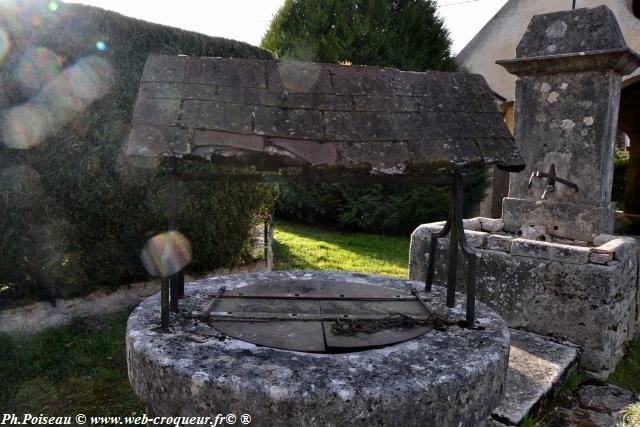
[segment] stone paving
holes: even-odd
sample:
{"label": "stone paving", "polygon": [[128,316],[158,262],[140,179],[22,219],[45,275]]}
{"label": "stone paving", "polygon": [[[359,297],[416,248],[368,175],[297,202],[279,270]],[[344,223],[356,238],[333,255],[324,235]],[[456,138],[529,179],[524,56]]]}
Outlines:
{"label": "stone paving", "polygon": [[507,381],[503,395],[499,404],[492,413],[493,420],[498,422],[493,425],[518,425],[527,414],[538,409],[546,401],[554,396],[561,385],[577,366],[578,352],[576,347],[566,342],[558,342],[550,338],[525,331],[510,329],[511,340]]}
{"label": "stone paving", "polygon": [[581,426],[588,427],[611,427],[621,425],[626,408],[630,405],[638,402],[640,398],[637,394],[613,385],[604,385],[596,383],[588,383],[580,388],[571,398],[561,398],[555,402],[541,424],[545,427]]}

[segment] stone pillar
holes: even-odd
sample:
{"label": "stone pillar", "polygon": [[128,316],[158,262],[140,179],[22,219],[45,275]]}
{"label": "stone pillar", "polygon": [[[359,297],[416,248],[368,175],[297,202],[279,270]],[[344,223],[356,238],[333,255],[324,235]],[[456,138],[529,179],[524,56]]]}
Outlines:
{"label": "stone pillar", "polygon": [[[534,16],[516,50],[516,59],[497,62],[519,78],[516,84],[515,140],[527,166],[525,172],[510,175],[509,196],[503,200],[503,220],[506,231],[542,239],[548,236],[591,242],[600,233],[613,233],[614,209],[611,199],[614,148],[617,128],[622,76],[633,72],[640,64],[640,57],[628,48],[612,11],[603,5],[592,9],[581,9]],[[536,177],[530,180],[532,173],[553,171],[559,177],[576,184],[578,191],[555,180],[555,185],[547,178]]]}

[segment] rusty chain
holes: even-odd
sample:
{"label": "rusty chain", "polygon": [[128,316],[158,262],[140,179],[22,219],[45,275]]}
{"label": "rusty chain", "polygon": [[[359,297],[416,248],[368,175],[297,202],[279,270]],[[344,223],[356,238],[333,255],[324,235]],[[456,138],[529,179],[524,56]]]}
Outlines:
{"label": "rusty chain", "polygon": [[392,313],[384,319],[375,320],[367,319],[355,319],[338,317],[331,328],[332,332],[336,335],[348,336],[352,336],[360,332],[370,334],[385,330],[397,328],[411,329],[417,326],[421,326],[435,324],[434,319],[415,319],[413,316],[401,313]]}

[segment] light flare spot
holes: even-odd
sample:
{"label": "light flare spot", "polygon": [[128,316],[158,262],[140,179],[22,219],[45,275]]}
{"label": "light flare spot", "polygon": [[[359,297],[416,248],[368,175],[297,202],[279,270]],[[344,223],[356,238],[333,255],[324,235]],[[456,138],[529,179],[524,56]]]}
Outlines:
{"label": "light flare spot", "polygon": [[34,91],[39,90],[48,83],[54,80],[62,74],[62,59],[56,55],[53,51],[43,47],[38,47],[27,50],[14,71],[14,78],[18,81],[25,87]]}
{"label": "light flare spot", "polygon": [[55,12],[58,10],[59,6],[57,2],[53,1],[52,1],[48,4],[48,8],[51,12]]}
{"label": "light flare spot", "polygon": [[167,277],[180,271],[189,263],[192,257],[192,249],[189,240],[182,234],[177,231],[170,231],[157,235],[149,240],[143,249],[141,255],[142,262],[149,273],[153,276]]}
{"label": "light flare spot", "polygon": [[103,52],[107,50],[107,46],[105,42],[101,41],[97,41],[99,42],[96,42],[96,47],[98,50]]}
{"label": "light flare spot", "polygon": [[30,18],[30,22],[33,27],[38,27],[42,24],[43,20],[43,17],[40,15],[35,15]]}
{"label": "light flare spot", "polygon": [[49,110],[40,105],[33,103],[27,103],[20,106],[10,109],[3,118],[1,129],[5,145],[11,148],[18,149],[29,149],[41,143],[45,140],[51,129],[53,122],[53,118]]}
{"label": "light flare spot", "polygon": [[2,28],[0,28],[0,64],[3,61],[10,49],[11,45],[9,35],[7,31]]}
{"label": "light flare spot", "polygon": [[47,136],[56,131],[62,126],[73,118],[76,113],[81,112],[93,102],[110,92],[113,81],[113,71],[111,65],[105,59],[94,56],[90,56],[65,69],[58,77],[47,83],[41,91],[26,103],[8,110],[3,117],[0,126],[5,144],[10,147],[20,149],[32,148],[45,140]]}
{"label": "light flare spot", "polygon": [[62,88],[66,94],[81,104],[80,109],[84,109],[88,104],[108,93],[112,84],[113,75],[111,66],[104,60],[98,57],[92,56],[79,61],[72,67],[65,70]]}

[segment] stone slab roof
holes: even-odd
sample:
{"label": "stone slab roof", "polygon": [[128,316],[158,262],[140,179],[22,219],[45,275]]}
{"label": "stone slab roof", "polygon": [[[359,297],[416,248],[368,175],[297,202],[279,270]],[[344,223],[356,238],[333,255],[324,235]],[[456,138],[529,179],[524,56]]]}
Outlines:
{"label": "stone slab roof", "polygon": [[537,15],[532,18],[521,40],[516,49],[516,58],[537,57],[543,57],[553,55],[574,54],[582,52],[603,51],[613,49],[626,49],[627,45],[614,13],[606,5],[592,8],[584,8]]}
{"label": "stone slab roof", "polygon": [[613,12],[606,6],[592,7],[537,15],[532,18],[523,37],[516,49],[516,59],[495,61],[505,67],[509,73],[517,75],[578,73],[589,71],[613,71],[623,75],[632,74],[640,65],[640,56],[627,46],[620,28]]}
{"label": "stone slab roof", "polygon": [[480,75],[465,73],[425,72],[405,72],[390,68],[303,63],[299,62],[152,55],[148,58],[141,81],[127,151],[132,156],[168,156],[205,159],[236,166],[255,166],[266,171],[289,166],[364,168],[377,172],[398,174],[410,171],[477,164],[495,164],[507,170],[520,170],[524,164],[496,106],[493,93]]}

